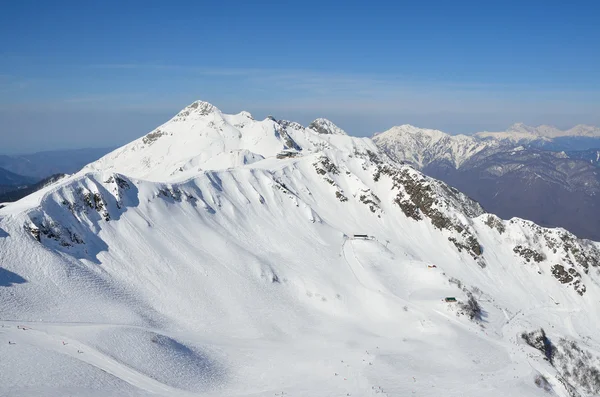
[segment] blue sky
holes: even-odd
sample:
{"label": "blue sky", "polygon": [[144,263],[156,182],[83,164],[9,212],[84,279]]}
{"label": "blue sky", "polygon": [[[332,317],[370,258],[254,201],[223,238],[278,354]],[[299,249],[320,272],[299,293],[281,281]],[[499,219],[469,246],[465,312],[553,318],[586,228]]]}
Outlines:
{"label": "blue sky", "polygon": [[13,1],[3,4],[0,26],[0,153],[28,152],[45,149],[119,145],[136,138],[160,124],[194,99],[208,100],[226,112],[250,111],[257,117],[273,116],[307,123],[317,117],[327,117],[354,135],[368,135],[404,122],[463,134],[483,130],[502,130],[518,120],[531,124],[549,123],[564,128],[580,123],[600,124],[600,1],[488,1],[352,2],[303,1],[294,3],[263,1],[252,2],[60,1]]}

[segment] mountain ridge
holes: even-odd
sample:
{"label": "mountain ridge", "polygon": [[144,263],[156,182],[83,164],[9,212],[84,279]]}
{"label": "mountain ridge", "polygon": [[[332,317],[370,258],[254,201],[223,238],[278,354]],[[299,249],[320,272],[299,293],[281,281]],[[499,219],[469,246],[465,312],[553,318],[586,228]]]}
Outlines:
{"label": "mountain ridge", "polygon": [[598,171],[597,150],[577,151],[550,151],[538,146],[539,141],[516,141],[509,139],[483,138],[476,136],[455,136],[436,131],[411,127],[396,127],[374,136],[373,140],[380,150],[396,161],[409,162],[429,176],[443,180],[481,202],[486,209],[505,218],[524,217],[549,227],[563,226],[578,235],[596,240],[600,239],[600,218],[596,215],[600,206],[600,175]]}
{"label": "mountain ridge", "polygon": [[[0,392],[30,393],[38,389],[50,394],[77,389],[78,394],[191,395],[390,395],[438,395],[440,390],[459,396],[543,395],[538,383],[560,395],[594,395],[600,388],[592,375],[599,367],[600,343],[595,335],[600,315],[594,308],[600,295],[600,243],[579,239],[564,229],[546,229],[523,219],[504,220],[485,212],[477,202],[446,184],[385,156],[371,139],[324,133],[272,117],[258,122],[243,112],[230,116],[200,102],[144,136],[86,166],[82,170],[0,210],[0,309],[3,314],[0,353],[9,362],[37,361],[35,369],[26,366],[0,371]],[[549,341],[540,348],[537,339],[541,333]],[[552,345],[552,361],[542,350]]]}
{"label": "mountain ridge", "polygon": [[530,126],[523,123],[515,123],[509,127],[506,131],[500,132],[489,132],[485,131],[476,133],[475,135],[483,138],[490,137],[498,139],[509,139],[515,141],[524,140],[549,139],[561,137],[585,137],[600,138],[600,128],[595,126],[580,124],[565,130],[561,130],[553,126],[548,125]]}

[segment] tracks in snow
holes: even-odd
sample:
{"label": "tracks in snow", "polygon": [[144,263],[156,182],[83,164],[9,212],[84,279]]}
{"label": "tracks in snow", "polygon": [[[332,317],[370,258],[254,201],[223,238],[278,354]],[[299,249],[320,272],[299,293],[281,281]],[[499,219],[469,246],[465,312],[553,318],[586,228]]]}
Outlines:
{"label": "tracks in snow", "polygon": [[97,350],[74,339],[68,338],[56,333],[50,332],[49,328],[56,329],[81,326],[108,328],[115,327],[130,327],[125,325],[74,323],[65,323],[57,324],[34,322],[0,321],[0,339],[6,339],[15,344],[13,348],[18,349],[20,344],[26,344],[65,355],[93,366],[111,375],[124,381],[141,390],[151,393],[168,396],[192,396],[196,394],[168,386],[123,364],[111,357]]}

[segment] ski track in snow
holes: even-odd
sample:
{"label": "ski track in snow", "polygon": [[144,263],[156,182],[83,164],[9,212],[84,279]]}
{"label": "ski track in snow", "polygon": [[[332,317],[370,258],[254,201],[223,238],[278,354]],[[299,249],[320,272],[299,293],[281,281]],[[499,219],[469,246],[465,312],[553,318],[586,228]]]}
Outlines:
{"label": "ski track in snow", "polygon": [[73,326],[80,327],[115,327],[115,325],[89,324],[81,323],[77,324],[50,324],[34,322],[10,321],[0,321],[0,335],[4,340],[8,339],[17,350],[22,343],[54,351],[62,355],[66,355],[95,367],[128,383],[135,387],[147,392],[155,394],[187,396],[194,395],[168,386],[136,371],[87,345],[70,338],[39,329],[40,326],[45,328],[50,325],[52,329],[60,333],[61,328],[65,328]]}

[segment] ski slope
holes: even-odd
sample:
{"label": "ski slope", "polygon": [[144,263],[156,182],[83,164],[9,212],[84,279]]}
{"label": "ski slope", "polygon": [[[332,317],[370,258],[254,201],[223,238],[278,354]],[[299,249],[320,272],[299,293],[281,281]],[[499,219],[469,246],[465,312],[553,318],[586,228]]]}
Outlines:
{"label": "ski slope", "polygon": [[[521,219],[504,221],[484,213],[480,206],[463,195],[405,165],[397,164],[381,155],[370,140],[347,136],[330,122],[320,118],[308,128],[279,119],[254,120],[247,112],[227,116],[206,102],[195,102],[156,130],[45,189],[0,210],[0,395],[259,396],[505,396],[572,395],[572,387],[581,395],[592,395],[588,386],[562,372],[561,361],[549,362],[542,352],[525,343],[520,334],[543,328],[558,348],[560,337],[574,341],[592,357],[600,356],[598,333],[598,243],[578,240],[562,229],[544,229]],[[463,307],[473,295],[483,310],[473,319]],[[541,374],[546,378],[548,392],[534,382]],[[557,271],[556,264],[563,265],[572,280]],[[368,234],[369,239],[355,239],[354,234]],[[457,303],[444,302],[444,297],[456,297]]]}

